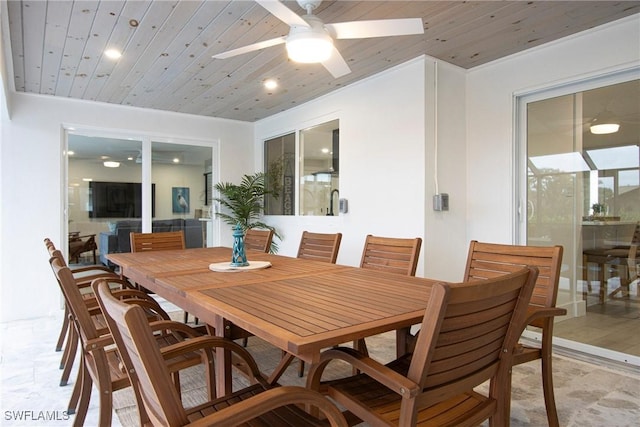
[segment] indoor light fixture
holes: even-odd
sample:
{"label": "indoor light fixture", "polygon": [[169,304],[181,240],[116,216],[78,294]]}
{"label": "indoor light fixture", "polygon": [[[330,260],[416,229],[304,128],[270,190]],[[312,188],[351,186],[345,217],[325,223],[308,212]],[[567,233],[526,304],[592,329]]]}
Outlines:
{"label": "indoor light fixture", "polygon": [[286,48],[290,59],[296,62],[305,63],[316,63],[323,62],[330,58],[333,50],[333,41],[331,37],[325,29],[321,21],[316,17],[308,14],[305,18],[311,27],[302,27],[292,26],[286,41]]}
{"label": "indoor light fixture", "polygon": [[105,167],[112,168],[116,168],[120,166],[120,162],[114,161],[104,161],[103,164]]}
{"label": "indoor light fixture", "polygon": [[619,129],[620,125],[619,121],[610,111],[606,110],[599,114],[593,119],[591,123],[590,128],[591,133],[596,134],[609,134],[617,132]]}

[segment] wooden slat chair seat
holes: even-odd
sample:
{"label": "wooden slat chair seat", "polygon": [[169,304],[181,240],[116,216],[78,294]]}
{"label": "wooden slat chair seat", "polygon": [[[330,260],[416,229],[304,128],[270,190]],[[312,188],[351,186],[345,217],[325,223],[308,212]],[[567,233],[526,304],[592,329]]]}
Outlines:
{"label": "wooden slat chair seat", "polygon": [[528,246],[497,244],[471,241],[467,260],[464,281],[481,280],[488,280],[504,274],[510,273],[524,266],[533,266],[538,268],[539,273],[527,312],[527,325],[541,328],[542,336],[540,348],[518,343],[513,360],[514,365],[540,359],[542,367],[543,391],[549,426],[558,426],[558,419],[553,388],[552,353],[552,345],[554,316],[566,315],[566,310],[556,307],[563,251],[563,246]]}
{"label": "wooden slat chair seat", "polygon": [[264,230],[252,228],[246,230],[244,238],[244,245],[246,250],[252,250],[267,253],[269,254],[274,234],[274,231],[270,229],[266,229]]}
{"label": "wooden slat chair seat", "polygon": [[[297,254],[297,258],[299,258],[335,264],[336,262],[341,242],[342,233],[316,233],[303,230]],[[283,360],[268,380],[274,384],[284,372],[284,371],[293,360],[294,356],[283,351]],[[304,373],[305,364],[303,360],[299,360],[298,376],[302,377]]]}
{"label": "wooden slat chair seat", "polygon": [[[114,341],[107,329],[97,327],[93,318],[100,309],[97,301],[83,297],[75,283],[70,270],[56,258],[52,257],[51,264],[68,306],[72,323],[80,342],[81,366],[67,412],[75,415],[73,426],[83,426],[90,400],[93,382],[99,391],[100,402],[99,425],[104,426],[110,425],[112,414],[112,392],[128,386],[129,380],[126,373],[122,371],[122,360],[113,345]],[[113,291],[127,305],[137,305],[148,325],[150,319],[155,320],[150,325],[156,333],[153,345],[157,348],[171,346],[181,341],[183,336],[195,337],[199,334],[185,325],[167,320],[168,316],[155,301],[143,292],[131,289]],[[214,389],[213,369],[209,369],[213,362],[213,354],[197,353],[191,352],[172,359],[169,370],[174,377],[173,386],[179,388],[179,370],[208,361],[205,365],[207,384],[212,394]],[[95,279],[110,289],[109,279]],[[140,414],[142,420],[146,415]]]}
{"label": "wooden slat chair seat", "polygon": [[153,335],[139,307],[124,304],[113,297],[107,286],[97,281],[94,288],[107,317],[113,335],[139,400],[140,411],[148,414],[151,425],[182,426],[192,425],[249,426],[313,426],[328,425],[327,421],[316,418],[298,406],[306,404],[318,408],[332,426],[347,427],[346,421],[337,407],[319,393],[300,387],[271,387],[261,374],[255,361],[246,349],[232,341],[225,338],[209,336],[199,337],[174,346],[172,351],[179,351],[180,347],[207,349],[214,351],[231,350],[248,369],[250,386],[192,408],[185,409],[178,394],[172,386],[165,360],[169,353],[161,353],[154,343]]}
{"label": "wooden slat chair seat", "polygon": [[[505,391],[508,387],[513,350],[525,324],[527,305],[533,289],[537,273],[536,268],[524,268],[514,273],[493,278],[481,283],[475,281],[456,284],[437,283],[433,285],[413,352],[385,365],[354,349],[341,347],[323,352],[318,363],[311,366],[306,386],[314,390],[326,389],[330,397],[368,425],[384,426],[476,426],[486,419],[494,426],[508,426],[505,408],[510,397]],[[344,361],[361,373],[350,377],[321,382],[322,374],[329,363],[335,360]],[[477,393],[474,388],[490,379],[489,393],[485,394]]]}

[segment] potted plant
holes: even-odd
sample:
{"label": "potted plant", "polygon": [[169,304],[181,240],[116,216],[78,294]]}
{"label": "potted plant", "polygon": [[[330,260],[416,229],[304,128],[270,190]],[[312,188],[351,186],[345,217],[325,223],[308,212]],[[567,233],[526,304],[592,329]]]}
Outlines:
{"label": "potted plant", "polygon": [[[267,189],[265,182],[267,177],[265,173],[258,172],[250,175],[248,174],[243,175],[240,185],[228,182],[221,182],[216,184],[214,188],[218,191],[220,196],[213,199],[219,202],[222,208],[222,212],[217,213],[217,216],[232,227],[239,223],[244,231],[251,228],[264,228],[273,230],[276,237],[281,238],[275,228],[261,221],[264,211],[264,197],[269,194],[276,198],[279,196],[277,189]],[[277,244],[272,241],[271,252],[273,253],[277,252]]]}
{"label": "potted plant", "polygon": [[606,207],[604,204],[600,203],[594,203],[592,206],[593,215],[597,217],[600,217],[605,215],[606,211]]}

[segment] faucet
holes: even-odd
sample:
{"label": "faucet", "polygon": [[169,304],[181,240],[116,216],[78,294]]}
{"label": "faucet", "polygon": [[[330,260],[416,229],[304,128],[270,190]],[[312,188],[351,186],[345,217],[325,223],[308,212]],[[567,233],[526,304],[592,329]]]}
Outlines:
{"label": "faucet", "polygon": [[333,203],[334,193],[338,193],[338,197],[339,195],[339,190],[337,189],[335,189],[331,191],[330,196],[330,203],[328,213],[327,211],[327,216],[334,216]]}

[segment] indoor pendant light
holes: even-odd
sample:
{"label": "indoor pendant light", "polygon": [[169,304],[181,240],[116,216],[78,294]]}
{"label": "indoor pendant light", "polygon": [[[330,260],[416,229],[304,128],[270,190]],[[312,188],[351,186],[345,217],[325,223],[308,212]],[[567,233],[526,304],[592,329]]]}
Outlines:
{"label": "indoor pendant light", "polygon": [[618,131],[620,126],[620,122],[610,111],[606,110],[596,116],[592,121],[590,126],[590,130],[592,134],[609,134],[614,133]]}

